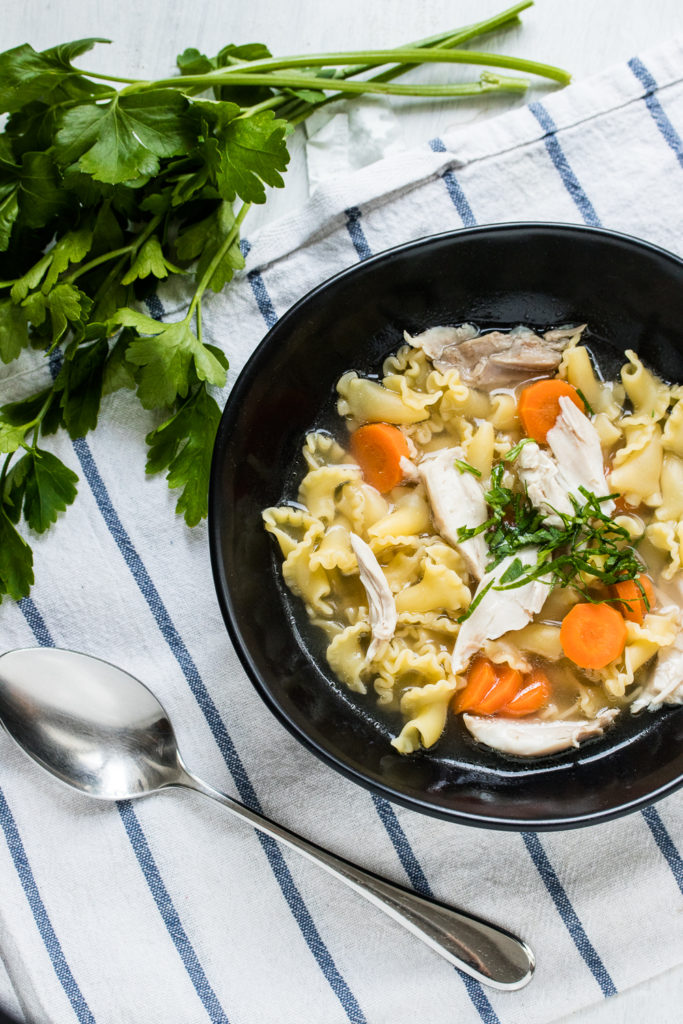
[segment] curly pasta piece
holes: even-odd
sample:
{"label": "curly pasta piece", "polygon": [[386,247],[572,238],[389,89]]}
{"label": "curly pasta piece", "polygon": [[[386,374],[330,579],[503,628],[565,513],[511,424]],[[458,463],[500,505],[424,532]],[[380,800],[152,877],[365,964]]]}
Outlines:
{"label": "curly pasta piece", "polygon": [[342,485],[352,482],[361,482],[361,470],[355,465],[340,465],[330,466],[326,465],[308,472],[301,482],[298,495],[298,500],[307,507],[310,513],[318,520],[330,523],[335,519],[338,496]]}
{"label": "curly pasta piece", "polygon": [[655,509],[655,519],[662,521],[683,519],[683,460],[670,453],[664,454],[660,480],[662,499],[662,504]]}
{"label": "curly pasta piece", "polygon": [[520,430],[520,422],[517,410],[517,403],[514,395],[506,392],[502,392],[491,395],[491,401],[492,407],[489,419],[495,430],[507,432]]}
{"label": "curly pasta piece", "polygon": [[430,748],[439,738],[444,729],[449,703],[456,689],[456,684],[445,679],[422,687],[408,689],[401,698],[401,712],[408,720],[397,737],[390,742],[402,754],[412,753],[421,747]]}
{"label": "curly pasta piece", "polygon": [[313,568],[311,564],[311,555],[321,536],[324,529],[320,523],[314,523],[307,532],[303,540],[288,554],[283,563],[282,570],[285,583],[294,594],[301,597],[305,604],[309,615],[316,614],[329,617],[334,613],[334,606],[323,599],[330,595],[331,586],[327,572],[320,567]]}
{"label": "curly pasta piece", "polygon": [[486,480],[490,476],[494,455],[495,434],[493,424],[485,420],[478,426],[469,440],[466,449],[466,461],[480,472],[482,480]]}
{"label": "curly pasta piece", "polygon": [[310,554],[310,565],[312,570],[321,568],[329,572],[335,568],[345,575],[357,571],[357,563],[351,547],[349,531],[342,524],[335,524],[326,530],[317,547]]}
{"label": "curly pasta piece", "polygon": [[340,516],[344,517],[354,532],[362,534],[372,525],[387,514],[390,506],[384,497],[372,486],[364,483],[358,478],[341,485],[335,496],[337,511]]}
{"label": "curly pasta piece", "polygon": [[404,489],[399,492],[393,510],[370,526],[367,531],[369,540],[384,540],[388,538],[395,544],[400,542],[397,538],[409,537],[425,533],[430,530],[432,525],[430,509],[422,486],[412,489]]}
{"label": "curly pasta piece", "polygon": [[520,630],[509,633],[504,636],[521,649],[538,655],[550,661],[559,661],[563,656],[563,651],[560,640],[560,626],[539,622],[532,622]]}
{"label": "curly pasta piece", "polygon": [[422,580],[400,592],[396,597],[396,607],[398,612],[425,612],[443,610],[451,612],[458,612],[468,607],[471,599],[470,591],[458,574],[450,568],[427,559]]}
{"label": "curly pasta piece", "polygon": [[670,388],[662,381],[647,370],[633,350],[626,350],[625,354],[628,360],[621,370],[621,377],[624,388],[633,406],[633,414],[629,419],[633,422],[639,422],[646,423],[662,419],[665,415],[670,401]]}
{"label": "curly pasta piece", "polygon": [[608,449],[619,443],[623,436],[623,432],[619,422],[613,422],[606,413],[602,412],[593,417],[592,422],[600,440],[601,445],[604,449]]}
{"label": "curly pasta piece", "polygon": [[327,649],[326,658],[332,670],[352,691],[364,694],[368,691],[363,677],[369,675],[369,669],[366,658],[367,645],[366,640],[370,635],[370,627],[367,621],[361,621],[344,629],[333,638]]}
{"label": "curly pasta piece", "polygon": [[428,418],[430,405],[434,404],[440,396],[436,394],[421,394],[410,389],[404,380],[401,391],[395,391],[375,381],[359,377],[355,371],[349,371],[342,376],[336,385],[340,397],[337,404],[339,414],[357,423],[374,422],[386,422],[399,425],[415,423]]}
{"label": "curly pasta piece", "polygon": [[683,563],[683,523],[675,520],[666,522],[657,521],[648,525],[645,530],[646,538],[658,549],[667,553],[670,559],[670,563],[662,569],[662,576],[669,581],[674,577],[675,573],[680,570]]}
{"label": "curly pasta piece", "polygon": [[384,376],[402,374],[413,388],[421,389],[425,387],[428,376],[432,371],[432,367],[425,353],[420,349],[414,348],[410,345],[403,345],[395,354],[387,357],[384,362],[382,371]]}
{"label": "curly pasta piece", "polygon": [[308,530],[316,524],[322,526],[310,513],[292,506],[283,505],[267,508],[262,513],[262,517],[266,531],[272,534],[278,542],[282,555],[286,558],[304,537]]}
{"label": "curly pasta piece", "polygon": [[307,434],[302,451],[309,469],[313,470],[325,465],[352,462],[350,455],[342,447],[330,434],[320,431],[312,431]]}
{"label": "curly pasta piece", "polygon": [[671,452],[680,457],[683,457],[683,402],[679,399],[673,407],[666,421],[663,429],[662,440],[664,449]]}
{"label": "curly pasta piece", "polygon": [[434,637],[434,641],[448,645],[447,650],[450,651],[450,642],[457,633],[459,629],[457,622],[442,613],[434,612],[403,612],[398,615],[397,636],[402,636],[402,628],[418,626]]}
{"label": "curly pasta piece", "polygon": [[661,503],[660,478],[663,456],[661,427],[655,422],[641,423],[623,421],[627,444],[616,452],[613,463],[614,467],[609,476],[609,485],[611,490],[623,494],[629,504],[636,505],[643,503],[650,506],[655,506]]}
{"label": "curly pasta piece", "polygon": [[594,413],[603,413],[611,420],[615,420],[620,416],[624,390],[622,386],[601,381],[595,373],[588,350],[580,345],[574,345],[570,343],[563,354],[558,372],[560,376],[582,392]]}

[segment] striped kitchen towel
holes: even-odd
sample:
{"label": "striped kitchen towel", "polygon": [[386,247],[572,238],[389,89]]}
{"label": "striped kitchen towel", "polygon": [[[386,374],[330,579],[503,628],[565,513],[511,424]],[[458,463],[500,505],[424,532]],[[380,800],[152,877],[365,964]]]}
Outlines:
{"label": "striped kitchen towel", "polygon": [[[181,748],[190,766],[209,781],[296,830],[377,872],[498,922],[526,938],[538,954],[538,971],[529,987],[512,995],[487,990],[448,965],[426,947],[311,865],[190,793],[170,792],[139,803],[99,804],[57,785],[29,763],[5,735],[0,735],[0,1000],[33,1024],[205,1024],[386,1024],[418,1018],[433,1024],[542,1024],[599,1001],[675,966],[683,960],[683,793],[646,810],[591,829],[547,834],[488,832],[434,820],[375,798],[317,760],[280,727],[247,681],[226,634],[214,595],[205,526],[189,532],[173,514],[174,501],[162,479],[145,478],[142,437],[152,421],[127,391],[108,397],[98,431],[84,439],[54,438],[55,450],[81,477],[79,500],[45,540],[35,538],[37,582],[30,598],[0,607],[4,649],[39,644],[86,650],[123,666],[153,686],[177,725]],[[548,220],[600,224],[643,237],[683,255],[683,45],[677,42],[530,105],[391,157],[320,187],[302,209],[249,238],[246,273],[206,304],[205,332],[231,359],[231,384],[264,333],[298,298],[331,274],[390,246],[447,228],[509,220]],[[7,402],[46,369],[27,361],[3,369],[0,399]],[[149,302],[152,315],[171,318],[188,300],[182,292],[166,291]]]}

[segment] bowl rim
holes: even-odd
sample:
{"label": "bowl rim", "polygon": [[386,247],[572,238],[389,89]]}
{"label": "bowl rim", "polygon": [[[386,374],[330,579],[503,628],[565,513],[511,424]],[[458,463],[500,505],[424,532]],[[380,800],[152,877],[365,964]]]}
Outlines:
{"label": "bowl rim", "polygon": [[562,817],[522,817],[513,819],[449,808],[439,804],[425,803],[355,769],[318,743],[293,720],[275,699],[262,677],[236,623],[231,592],[220,551],[221,519],[219,513],[220,478],[224,456],[230,447],[231,427],[255,369],[266,357],[275,337],[297,318],[302,307],[332,286],[365,271],[369,266],[434,243],[513,231],[536,231],[540,233],[590,236],[617,241],[651,253],[669,262],[683,272],[683,258],[660,246],[636,236],[602,227],[557,221],[507,221],[456,229],[428,235],[392,246],[344,268],[310,289],[282,314],[266,332],[240,371],[231,389],[221,416],[213,447],[210,475],[208,526],[210,559],[216,595],[228,634],[242,666],[261,699],[289,733],[326,764],[363,788],[408,809],[457,824],[508,831],[555,831],[603,823],[644,808],[683,787],[683,773],[641,796],[617,802],[608,808]]}

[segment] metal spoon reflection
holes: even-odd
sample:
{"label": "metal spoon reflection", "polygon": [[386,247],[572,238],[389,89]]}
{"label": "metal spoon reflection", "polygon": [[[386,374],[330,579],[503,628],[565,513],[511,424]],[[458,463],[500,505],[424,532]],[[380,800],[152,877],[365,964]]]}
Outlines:
{"label": "metal spoon reflection", "polygon": [[31,758],[64,783],[91,796],[106,800],[135,799],[169,787],[184,786],[210,797],[264,833],[300,853],[342,881],[417,936],[455,966],[485,984],[504,991],[521,988],[532,978],[535,957],[527,945],[507,931],[389,882],[334,855],[220,793],[189,772],[180,757],[173,728],[160,702],[144,684],[117,666],[88,655],[52,648],[15,650],[0,656],[0,720],[9,734]]}

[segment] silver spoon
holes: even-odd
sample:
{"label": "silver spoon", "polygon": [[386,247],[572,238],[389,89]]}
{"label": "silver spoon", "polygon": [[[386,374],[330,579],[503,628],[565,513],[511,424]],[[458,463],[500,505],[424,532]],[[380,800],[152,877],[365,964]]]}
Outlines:
{"label": "silver spoon", "polygon": [[500,990],[515,990],[527,984],[534,970],[534,955],[526,944],[507,931],[382,879],[336,856],[253,811],[192,775],[181,760],[171,723],[159,701],[145,685],[124,670],[89,655],[52,648],[15,650],[0,656],[0,719],[8,733],[33,760],[66,784],[93,797],[109,800],[134,799],[173,786],[184,786],[212,798],[261,831],[297,851],[335,876],[417,936],[452,964],[484,984]]}

